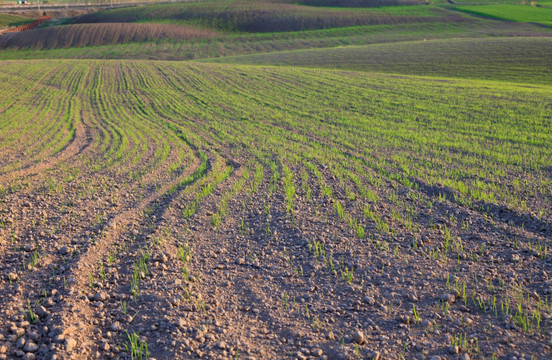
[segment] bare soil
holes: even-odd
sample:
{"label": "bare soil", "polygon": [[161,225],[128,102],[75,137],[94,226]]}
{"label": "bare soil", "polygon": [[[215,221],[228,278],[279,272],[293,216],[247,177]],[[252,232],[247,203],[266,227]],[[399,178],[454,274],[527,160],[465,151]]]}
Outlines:
{"label": "bare soil", "polygon": [[[536,218],[493,206],[483,213],[455,203],[445,187],[424,185],[411,189],[394,182],[383,183],[378,191],[383,200],[392,191],[409,204],[414,195],[429,198],[445,195],[430,208],[411,203],[425,227],[420,231],[380,232],[375,223],[366,223],[366,236],[359,240],[335,211],[335,201],[342,201],[348,212],[361,219],[362,210],[355,206],[326,164],[315,164],[335,193],[329,198],[311,172],[306,183],[297,186],[293,216],[286,211],[286,196],[281,178],[273,192],[270,167],[263,167],[264,180],[250,196],[240,192],[228,201],[228,214],[217,229],[211,222],[223,197],[240,180],[250,159],[234,155],[240,142],[219,143],[216,153],[171,140],[167,159],[160,164],[150,163],[157,151],[152,132],[144,132],[144,143],[130,139],[129,149],[145,149],[140,162],[121,169],[97,167],[93,159],[102,159],[112,139],[108,138],[109,119],[96,122],[85,116],[72,141],[59,154],[40,160],[22,158],[20,167],[0,174],[0,182],[8,188],[0,201],[0,359],[131,359],[128,336],[135,333],[148,347],[150,357],[160,359],[490,359],[495,353],[502,359],[551,359],[550,334],[541,330],[552,328],[549,310],[541,311],[540,330],[524,329],[516,319],[517,309],[506,310],[492,300],[495,293],[502,300],[507,294],[523,305],[523,313],[534,314],[538,304],[550,304],[552,295],[552,260],[536,250],[537,244],[550,244],[552,230]],[[232,165],[232,172],[200,204],[192,217],[182,215],[208,177]],[[372,206],[393,228],[397,228],[388,199]],[[443,240],[451,228],[455,235],[450,244],[463,244],[463,255],[445,252]],[[166,169],[187,146],[192,157],[173,173]],[[139,100],[117,111],[134,111],[139,118]],[[81,171],[73,181],[66,180],[67,168]],[[201,150],[207,154],[207,168],[201,173]],[[145,170],[136,182],[129,176],[134,170]],[[220,78],[230,88],[239,91],[233,80]],[[310,141],[322,143],[331,139],[311,137]],[[151,96],[148,111],[158,104]],[[298,180],[301,169],[290,167]],[[109,65],[118,72],[125,65]],[[292,80],[275,78],[281,85]],[[134,277],[139,290],[128,280]],[[8,149],[4,149],[4,156],[13,156]],[[113,70],[111,79],[121,75]],[[124,100],[130,91],[119,95]]]}

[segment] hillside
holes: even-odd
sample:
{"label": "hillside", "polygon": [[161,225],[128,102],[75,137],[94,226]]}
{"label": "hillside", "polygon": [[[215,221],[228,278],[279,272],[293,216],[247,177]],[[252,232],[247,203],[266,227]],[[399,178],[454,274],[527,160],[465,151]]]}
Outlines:
{"label": "hillside", "polygon": [[[374,21],[376,25],[351,26],[301,31],[255,32],[242,32],[235,29],[247,23],[251,24],[257,20],[252,3],[246,3],[242,9],[232,8],[231,14],[240,18],[230,25],[220,21],[215,21],[224,10],[224,2],[195,4],[177,4],[144,6],[137,9],[117,9],[80,17],[76,21],[83,24],[58,26],[38,30],[30,34],[20,33],[10,35],[9,39],[0,40],[0,58],[6,59],[27,58],[31,59],[50,58],[118,58],[176,60],[198,59],[267,52],[397,42],[465,37],[522,37],[550,36],[552,31],[533,24],[521,23],[509,23],[488,19],[475,18],[455,11],[425,5],[392,7],[372,9],[330,9],[323,13],[320,27],[326,26],[334,21],[348,21],[362,18],[367,22]],[[279,21],[287,17],[293,20],[290,24],[301,25],[305,15],[296,17],[287,4],[264,4],[261,9],[278,7],[281,11],[273,17]],[[129,33],[125,28],[134,29],[133,24],[140,24],[142,30],[125,35],[111,34],[105,30],[112,28],[122,33]],[[213,37],[190,38],[186,33],[208,34],[204,31],[215,31],[218,35]],[[196,20],[183,20],[182,13],[196,15]],[[318,9],[312,7],[306,7],[311,20]],[[128,21],[127,25],[104,25],[113,21]],[[150,34],[144,24],[153,24],[152,29],[159,29]],[[171,25],[170,31],[160,30],[162,26]],[[73,33],[72,29],[87,29]],[[353,17],[343,18],[343,13]],[[53,49],[49,51],[35,51],[35,50]],[[86,23],[88,27],[77,27]],[[262,11],[265,17],[271,15]],[[118,44],[121,38],[125,44]],[[182,26],[181,31],[175,26]]]}
{"label": "hillside", "polygon": [[371,0],[212,0],[127,7],[51,21],[34,30],[0,35],[0,314],[0,359],[228,360],[527,360],[552,358],[552,29],[546,25],[547,0],[530,5],[517,4],[514,0],[451,1]]}
{"label": "hillside", "polygon": [[[64,358],[130,352],[129,336],[137,336],[136,352],[160,358],[236,357],[277,358],[282,352],[370,359],[379,354],[402,354],[409,358],[449,354],[452,334],[469,334],[457,351],[486,359],[514,351],[544,358],[550,355],[550,306],[527,294],[543,294],[551,264],[547,250],[550,245],[552,204],[550,178],[550,86],[528,86],[484,81],[441,79],[322,70],[160,62],[58,60],[1,62],[0,134],[3,145],[0,160],[2,223],[0,269],[11,276],[0,279],[0,316],[16,320],[23,303],[37,316],[30,328],[39,334],[39,345],[49,343],[43,327],[65,329],[64,345],[39,351]],[[415,339],[423,336],[431,345],[418,345]],[[489,326],[500,340],[489,336]],[[381,335],[395,342],[380,341]],[[41,309],[42,300],[51,304]]]}
{"label": "hillside", "polygon": [[454,7],[457,9],[470,14],[497,19],[519,22],[532,22],[544,25],[552,28],[552,7],[539,7],[527,5],[495,5],[473,6],[464,6]]}
{"label": "hillside", "polygon": [[3,29],[10,28],[19,26],[34,21],[32,20],[22,16],[10,14],[0,14],[0,29]]}
{"label": "hillside", "polygon": [[549,37],[478,38],[454,39],[406,42],[360,46],[355,46],[246,55],[208,60],[216,62],[261,65],[296,66],[304,67],[323,68],[422,75],[511,81],[521,83],[552,84],[552,58],[547,55],[552,54],[552,32]]}
{"label": "hillside", "polygon": [[0,48],[21,49],[43,49],[66,48],[119,44],[123,44],[131,42],[156,41],[166,39],[182,40],[210,38],[216,36],[215,32],[207,30],[184,26],[165,24],[150,24],[106,23],[104,24],[80,24],[54,27],[23,32],[6,34],[0,38]]}
{"label": "hillside", "polygon": [[423,6],[404,6],[376,8],[360,8],[356,9],[315,7],[280,3],[271,3],[244,1],[210,1],[195,3],[181,3],[145,6],[137,9],[129,8],[110,10],[82,16],[76,22],[81,23],[114,22],[168,22],[192,25],[230,32],[240,32],[253,33],[298,31],[367,25],[390,25],[408,23],[423,23],[437,21],[446,21],[455,22],[468,21],[466,17],[454,12],[445,13],[439,9]]}

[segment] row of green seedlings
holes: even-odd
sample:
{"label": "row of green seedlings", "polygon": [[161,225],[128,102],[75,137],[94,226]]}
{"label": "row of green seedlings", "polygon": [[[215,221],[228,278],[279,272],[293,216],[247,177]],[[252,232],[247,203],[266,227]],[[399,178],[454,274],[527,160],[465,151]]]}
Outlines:
{"label": "row of green seedlings", "polygon": [[347,221],[352,232],[354,232],[359,239],[363,239],[365,236],[365,230],[363,226],[359,224],[357,219],[351,215],[347,213],[342,204],[339,200],[333,197],[333,191],[330,186],[326,184],[324,177],[320,171],[314,164],[308,163],[307,165],[309,168],[315,175],[317,177],[319,186],[321,190],[322,196],[328,198],[328,200],[333,201],[334,206],[334,210],[337,215],[341,221]]}
{"label": "row of green seedlings", "polygon": [[[453,334],[451,338],[451,346],[457,346],[463,351],[471,355],[474,353],[480,355],[480,351],[478,338],[470,339],[467,338],[466,334],[460,335]],[[421,323],[421,318],[419,312],[413,303],[411,312],[413,316],[414,324],[419,327]],[[443,308],[445,316],[447,315],[450,303],[439,300],[439,306]],[[425,350],[422,355],[425,356]],[[431,331],[430,329],[426,331]]]}
{"label": "row of green seedlings", "polygon": [[[41,306],[45,306],[47,300],[51,293],[46,287],[39,291],[38,296],[39,298],[35,300],[34,304],[31,304],[30,299],[27,299],[27,305],[26,309],[22,311],[22,312],[26,318],[31,324],[35,324],[39,318],[34,309],[39,309]],[[50,281],[50,286],[54,285]]]}
{"label": "row of green seedlings", "polygon": [[134,332],[130,333],[126,331],[127,338],[124,344],[124,348],[127,353],[131,356],[131,360],[146,360],[150,359],[147,342],[144,338],[140,337],[138,333]]}
{"label": "row of green seedlings", "polygon": [[[97,263],[97,268],[89,271],[89,284],[90,288],[94,288],[95,284],[95,273],[102,281],[107,279],[107,275],[105,265],[106,262],[108,266],[112,266],[116,261],[119,254],[123,251],[130,249],[130,245],[134,242],[134,237],[132,237],[129,242],[124,242],[118,243],[116,248],[111,250],[107,255],[107,258],[105,262],[101,258]],[[91,238],[91,244],[93,241]]]}
{"label": "row of green seedlings", "polygon": [[[163,146],[157,146],[153,159],[150,163],[155,164],[163,163],[168,157],[170,153],[170,145],[167,139],[161,139],[158,135],[157,142],[163,141]],[[201,153],[198,154],[202,161],[199,171],[188,177],[172,187],[169,191],[169,195],[177,191],[176,190],[185,186],[189,183],[195,180],[198,173],[201,175],[201,171],[206,168],[206,157]],[[127,174],[130,182],[137,182],[146,174],[151,173],[151,169],[145,167],[140,169],[130,170]],[[179,156],[179,161],[169,166],[168,172],[170,173],[176,170],[184,160],[183,149],[190,149],[190,147],[180,147]],[[132,158],[132,162],[135,166],[141,159],[147,151],[147,141],[139,141],[145,147],[141,153]],[[128,143],[128,139],[124,136],[123,141],[123,146],[120,147],[115,158],[118,158],[122,156],[122,151]],[[173,140],[180,137],[178,135],[169,137]],[[154,131],[144,131],[144,133],[151,135]],[[143,140],[143,135],[139,133],[138,136]],[[142,187],[147,187],[147,185],[143,182]],[[194,156],[190,150],[190,157]],[[138,125],[142,126],[139,122]],[[137,139],[132,140],[136,141]]]}
{"label": "row of green seedlings", "polygon": [[[441,233],[443,236],[443,241],[440,245],[440,247],[435,247],[430,249],[430,258],[436,261],[442,260],[446,263],[447,262],[449,253],[454,252],[457,256],[459,260],[465,253],[464,245],[461,238],[454,235],[451,229],[445,225],[441,229]],[[414,242],[414,248],[417,249],[417,244]]]}
{"label": "row of green seedlings", "polygon": [[[464,182],[448,179],[442,180],[442,185],[452,190],[452,199],[448,199],[446,195],[439,193],[437,200],[443,202],[449,200],[461,206],[466,207],[484,214],[492,216],[489,204],[497,203],[498,200],[493,192],[488,192],[482,189],[482,187],[492,187],[495,185],[489,182],[485,184],[479,180],[474,181],[472,185],[476,188],[470,188]],[[515,209],[517,208],[525,212],[529,210],[526,200],[522,200],[510,194],[504,194],[505,198],[502,198],[508,205]],[[543,223],[541,230],[545,231],[547,226]],[[541,209],[538,210],[542,215],[545,211]]]}
{"label": "row of green seedlings", "polygon": [[[390,224],[380,217],[372,208],[372,204],[376,204],[378,200],[377,194],[367,187],[356,174],[349,170],[338,164],[334,164],[330,167],[330,171],[339,179],[340,187],[343,188],[348,199],[352,201],[356,200],[357,196],[354,190],[347,184],[346,179],[350,179],[363,199],[368,202],[362,207],[364,218],[372,221],[375,225],[378,232],[382,234],[390,234],[394,235],[397,233],[391,229]],[[400,211],[392,210],[391,217],[396,221],[402,224],[408,229],[417,232],[419,227],[413,223],[416,216],[416,210],[414,205],[408,205],[405,201],[400,201],[398,195],[393,192],[388,195],[389,200],[394,203],[397,207],[405,209],[406,216],[403,216]],[[358,225],[358,221],[344,212],[343,205],[337,199],[334,203],[334,208],[338,216],[343,220],[348,221],[351,229],[360,238],[365,238],[365,228]],[[388,177],[390,181],[397,180],[390,176],[385,176],[380,174],[380,177],[374,176],[368,171],[367,179],[372,186],[382,187],[382,178]],[[423,199],[418,192],[411,191],[407,194],[411,200],[417,203],[423,203]],[[358,163],[354,162],[355,169],[360,173],[367,173]],[[324,192],[327,196],[332,197],[331,188],[325,187]]]}
{"label": "row of green seedlings", "polygon": [[[520,250],[521,249],[528,250],[530,253],[534,251],[536,252],[542,261],[547,261],[549,249],[547,244],[543,244],[540,238],[537,239],[537,243],[535,245],[529,236],[526,243],[520,243],[520,242],[516,233],[513,238],[509,238],[504,235],[504,242],[508,244],[512,249]],[[523,225],[522,228],[523,231]]]}
{"label": "row of green seedlings", "polygon": [[[149,143],[146,134],[158,143],[161,139],[162,135],[153,127],[151,122],[143,114],[143,101],[136,102],[130,97],[131,108],[127,110],[128,106],[118,106],[114,102],[115,98],[105,95],[117,92],[116,88],[117,82],[103,82],[101,77],[94,77],[93,94],[97,99],[94,103],[98,109],[90,109],[98,112],[105,123],[110,129],[109,134],[113,140],[109,149],[105,149],[100,153],[104,154],[102,161],[96,164],[96,169],[107,168],[113,168],[117,162],[125,164],[139,164],[147,152]],[[135,146],[132,148],[128,148],[130,143],[129,138]],[[158,164],[157,159],[152,159],[151,164]],[[138,106],[131,105],[138,103]]]}
{"label": "row of green seedlings", "polygon": [[[144,360],[150,359],[149,358],[148,344],[145,338],[140,337],[139,333],[134,332],[130,333],[126,331],[127,338],[123,345],[126,353],[130,355],[131,359]],[[134,302],[137,303],[140,292],[140,281],[149,274],[147,263],[149,257],[147,253],[142,253],[142,255],[137,259],[133,265],[133,270],[130,281],[130,289]],[[127,315],[129,311],[127,302],[123,300],[121,303],[121,310],[124,315]],[[132,320],[137,316],[138,312],[137,312],[132,316]]]}
{"label": "row of green seedlings", "polygon": [[293,174],[287,165],[282,165],[283,175],[284,188],[286,203],[286,214],[289,218],[294,216],[296,196],[296,191],[295,186],[293,180]]}
{"label": "row of green seedlings", "polygon": [[[532,333],[539,332],[546,333],[546,328],[541,329],[542,316],[543,310],[552,314],[552,307],[545,298],[543,302],[539,297],[536,307],[530,313],[522,310],[522,303],[529,304],[529,294],[526,301],[524,300],[523,291],[520,286],[514,291],[517,299],[517,314],[516,307],[509,297],[509,293],[512,289],[513,285],[508,288],[504,283],[500,285],[506,295],[506,299],[502,300],[499,304],[495,295],[486,299],[477,295],[475,290],[473,290],[472,301],[475,307],[480,309],[486,313],[489,312],[502,319],[506,316],[513,316],[515,324],[520,327],[523,331]],[[459,255],[464,250],[460,240],[454,240],[445,225],[444,233],[445,235],[443,250],[446,254],[450,248],[451,242]],[[464,284],[455,287],[460,293],[465,305],[467,305],[466,285]],[[489,291],[495,292],[491,279],[485,279],[486,286]],[[431,254],[432,258],[438,260],[440,253],[432,248]],[[446,313],[448,309],[448,302],[442,305]],[[447,288],[451,286],[447,277]],[[544,247],[544,252],[546,252],[546,247]],[[503,280],[499,279],[500,283]]]}
{"label": "row of green seedlings", "polygon": [[[38,245],[35,245],[35,250],[30,253],[31,254],[22,253],[21,256],[21,265],[20,272],[22,273],[25,271],[30,271],[39,266],[39,262],[41,254],[40,253],[38,249]],[[12,281],[11,277],[7,277],[11,285]],[[17,251],[19,247],[16,246],[15,248]]]}
{"label": "row of green seedlings", "polygon": [[298,304],[295,297],[291,298],[290,294],[285,291],[282,294],[281,303],[284,310],[290,313],[295,313],[299,316],[303,317],[308,321],[309,321],[311,326],[314,331],[320,332],[324,330],[322,322],[316,315],[312,314],[307,303],[304,307]]}
{"label": "row of green seedlings", "polygon": [[[486,297],[480,295],[474,287],[471,296],[471,302],[475,308],[480,310],[487,314],[492,314],[498,319],[503,320],[511,317],[514,323],[521,330],[532,335],[539,333],[545,335],[549,330],[546,323],[543,324],[543,319],[545,312],[552,316],[552,304],[546,299],[537,299],[535,306],[531,311],[527,310],[532,302],[529,293],[525,296],[521,285],[507,284],[500,280],[499,289],[497,289],[490,278],[485,278],[485,288],[493,295]],[[465,306],[469,305],[466,281],[456,279],[455,285],[451,283],[447,276],[446,288],[450,290],[455,290],[458,294]],[[442,308],[445,315],[449,312],[450,305],[448,302],[440,301],[438,305]],[[503,293],[505,297],[500,301],[495,294],[498,292]],[[475,278],[476,286],[479,280]],[[512,298],[509,293],[513,293]],[[552,345],[552,336],[550,340]]]}
{"label": "row of green seedlings", "polygon": [[230,191],[223,194],[218,206],[216,213],[212,215],[211,220],[212,225],[214,226],[216,230],[219,230],[221,225],[222,219],[228,216],[228,209],[229,201],[242,191],[247,181],[249,180],[250,174],[249,169],[245,168],[242,173],[242,175],[239,180],[234,183]]}
{"label": "row of green seedlings", "polygon": [[306,199],[308,202],[312,202],[312,190],[310,186],[309,185],[309,175],[306,169],[302,169],[300,174],[301,178],[301,189],[305,195]]}
{"label": "row of green seedlings", "polygon": [[216,187],[216,186],[229,177],[233,170],[232,166],[228,166],[221,158],[217,159],[217,164],[215,164],[214,175],[211,181],[204,185],[198,193],[196,193],[196,198],[189,204],[185,208],[183,212],[184,218],[189,218],[197,212],[202,201],[212,193]]}
{"label": "row of green seedlings", "polygon": [[127,241],[117,243],[115,247],[108,253],[105,261],[101,259],[97,262],[97,267],[94,271],[90,269],[89,276],[89,284],[90,288],[94,288],[95,284],[95,274],[103,281],[107,279],[106,265],[109,266],[113,266],[117,260],[120,253],[129,250],[131,245],[135,242],[134,236]]}
{"label": "row of green seedlings", "polygon": [[[481,350],[479,344],[479,339],[476,337],[468,337],[466,333],[460,333],[456,334],[452,334],[450,338],[450,342],[451,346],[457,347],[463,352],[469,355],[474,356],[481,356]],[[498,360],[496,353],[492,353],[490,360]],[[489,322],[489,331],[493,331],[491,325]],[[531,356],[531,359],[534,359],[534,356]]]}
{"label": "row of green seedlings", "polygon": [[[186,148],[189,152],[188,157],[191,158],[193,157],[193,150],[196,151],[200,160],[200,164],[197,170],[189,177],[177,185],[175,189],[171,189],[170,194],[177,191],[177,189],[187,185],[199,179],[204,173],[208,167],[208,160],[207,155],[197,147],[191,139],[190,140],[191,135],[182,131],[182,129],[175,125],[170,123],[166,123],[166,125],[169,129],[173,131],[177,138],[183,141],[187,146]],[[167,172],[171,173],[176,172],[185,157],[186,156],[179,152],[179,160],[169,167]],[[194,140],[199,143],[201,143],[200,139],[194,136]]]}
{"label": "row of green seedlings", "polygon": [[[261,159],[264,163],[270,167],[272,175],[270,179],[266,193],[266,196],[262,205],[263,211],[262,213],[266,220],[264,227],[265,235],[270,238],[273,234],[270,224],[270,220],[269,217],[271,209],[271,201],[272,196],[278,189],[280,182],[281,175],[278,169],[278,165],[273,160]],[[244,212],[248,212],[248,207],[253,196],[258,190],[262,183],[264,177],[263,164],[256,164],[255,176],[247,192],[244,200],[242,204]],[[245,235],[247,232],[247,227],[243,218],[242,218],[239,225],[239,232]]]}
{"label": "row of green seedlings", "polygon": [[188,266],[191,261],[192,249],[192,247],[187,243],[184,244],[180,246],[179,246],[177,250],[177,254],[179,258],[182,262],[182,274],[184,281],[189,281],[190,279],[190,272]]}
{"label": "row of green seedlings", "polygon": [[[415,190],[419,188],[418,184],[409,178],[419,177],[418,171],[409,168],[408,161],[401,163],[397,168],[401,169],[402,173],[388,170],[384,164],[375,159],[373,161],[365,160],[365,164],[370,168],[376,169],[380,177],[377,179],[381,185],[381,177],[393,182],[401,184],[411,190],[407,192],[407,197],[412,203],[401,200],[396,192],[392,192],[388,195],[388,199],[399,208],[404,210],[404,215],[399,211],[392,209],[391,216],[394,220],[400,223],[406,228],[414,232],[418,232],[421,226],[415,223],[419,207],[433,209],[433,200],[420,192]],[[367,206],[365,209],[365,216],[372,218],[380,232],[390,232],[386,227],[386,224],[382,223],[372,216],[372,212]],[[369,174],[368,178],[372,184],[374,184],[371,179],[375,178]],[[392,158],[397,161],[398,155],[396,155]],[[439,201],[446,201],[445,197]]]}
{"label": "row of green seedlings", "polygon": [[194,173],[182,180],[177,184],[173,185],[168,191],[168,195],[172,195],[184,187],[194,182],[203,177],[208,167],[208,158],[206,154],[200,151],[198,154],[200,160],[200,164]]}
{"label": "row of green seedlings", "polygon": [[[367,237],[363,226],[358,224],[358,220],[351,215],[347,213],[342,204],[339,200],[333,198],[332,188],[326,185],[322,174],[316,167],[311,164],[307,164],[312,172],[317,176],[320,187],[321,187],[323,196],[333,200],[334,210],[337,216],[343,221],[347,221],[351,230],[355,233],[357,238],[362,239],[368,238],[369,243],[374,243],[378,250],[389,251],[388,243],[384,240],[374,242],[373,235]],[[381,217],[371,210],[370,206],[366,205],[364,208],[364,216],[372,220],[376,225],[376,230],[382,234],[393,233],[388,223],[384,221]],[[372,198],[376,195],[370,192],[371,195],[367,195]]]}
{"label": "row of green seedlings", "polygon": [[193,290],[193,283],[199,280],[199,274],[197,274],[195,278],[190,272],[189,267],[191,263],[193,248],[186,242],[178,247],[177,254],[182,263],[182,276],[184,281],[187,286],[185,292],[181,297],[184,300],[192,303],[199,312],[198,324],[198,328],[202,328],[204,329],[209,327],[210,321],[206,309],[205,301],[202,300],[200,296],[193,296],[192,292]]}
{"label": "row of green seedlings", "polygon": [[[316,262],[322,261],[325,266],[331,274],[338,275],[340,275],[341,279],[349,284],[352,284],[354,280],[354,272],[353,268],[349,269],[345,264],[344,254],[342,257],[341,263],[335,261],[332,255],[327,256],[326,254],[325,243],[321,241],[313,240],[312,241],[308,240],[308,248],[314,257]],[[336,268],[339,267],[339,274],[338,274]]]}
{"label": "row of green seedlings", "polygon": [[[193,301],[192,291],[192,287],[193,283],[199,280],[199,273],[194,277],[191,273],[190,268],[192,257],[193,247],[187,243],[189,242],[185,242],[178,247],[177,252],[178,257],[182,262],[182,277],[184,281],[188,286],[184,295],[183,298],[188,301]],[[196,298],[195,301],[196,308],[205,311],[205,304],[200,298]]]}
{"label": "row of green seedlings", "polygon": [[[439,184],[447,187],[453,191],[454,203],[484,212],[488,210],[484,207],[478,207],[474,205],[474,201],[480,201],[484,203],[491,203],[496,201],[496,193],[500,190],[499,186],[489,181],[485,182],[478,180],[474,180],[470,185],[460,180],[461,178],[473,178],[469,174],[467,175],[456,169],[447,172],[444,178],[442,172],[435,174],[422,174],[417,170],[412,170],[408,166],[412,159],[405,158],[402,163],[397,155],[393,158],[401,164],[395,168],[401,168],[404,174],[392,174],[391,178],[394,178],[404,185],[413,189],[417,187],[415,183],[413,184],[409,183],[408,177],[425,177],[429,185]],[[526,208],[526,203],[516,198],[515,204]],[[384,169],[378,165],[383,175],[389,175],[389,171]],[[439,201],[446,201],[446,197],[442,197]],[[418,169],[426,169],[423,167],[418,167]]]}
{"label": "row of green seedlings", "polygon": [[[258,191],[259,188],[262,183],[264,175],[263,167],[261,164],[257,163],[255,167],[255,172],[254,177],[246,191],[246,195],[243,199],[242,204],[244,212],[247,212],[254,194]],[[247,229],[244,219],[242,218],[239,225],[239,232],[246,235]]]}
{"label": "row of green seedlings", "polygon": [[272,176],[269,183],[268,194],[269,196],[277,192],[280,183],[280,179],[281,175],[279,171],[278,166],[274,161],[271,160],[267,162],[272,172]]}
{"label": "row of green seedlings", "polygon": [[[32,121],[21,121],[20,124],[27,124],[28,131],[22,128],[15,132],[34,136],[34,138],[42,140],[42,142],[38,141],[31,145],[25,150],[27,160],[31,159],[37,162],[60,151],[70,140],[73,136],[73,118],[77,122],[81,111],[78,108],[79,114],[73,114],[71,111],[71,104],[75,101],[79,103],[78,99],[65,93],[61,96],[63,91],[52,89],[46,91],[44,87],[36,92],[37,96],[32,101],[39,105],[31,109],[27,108],[25,113],[15,114],[11,121],[17,121],[20,115],[27,119],[35,118],[32,113],[40,112],[43,106],[51,111],[52,119],[57,119],[62,121],[44,121],[39,124]],[[16,164],[23,166],[22,162],[13,162],[6,170]],[[69,78],[73,78],[73,75],[65,74]]]}
{"label": "row of green seedlings", "polygon": [[147,263],[149,258],[149,254],[142,251],[142,253],[139,257],[134,263],[130,281],[130,291],[132,296],[135,303],[137,303],[138,299],[140,295],[140,281],[149,275],[149,271]]}
{"label": "row of green seedlings", "polygon": [[366,159],[364,160],[364,164],[369,168],[375,170],[381,178],[385,178],[392,181],[402,184],[404,186],[413,190],[418,189],[419,185],[408,178],[417,175],[415,170],[411,169],[408,165],[408,161],[401,164],[399,159],[400,155],[394,155],[392,159],[398,162],[400,164],[396,164],[388,169],[389,163],[385,160],[372,158],[372,160]]}
{"label": "row of green seedlings", "polygon": [[19,179],[15,182],[12,182],[8,185],[5,184],[3,185],[0,184],[0,200],[2,200],[8,195],[15,194],[20,191],[31,188],[31,185],[30,180],[26,179],[20,180]]}
{"label": "row of green seedlings", "polygon": [[[99,277],[101,280],[105,280],[107,276],[105,268],[103,261],[99,261],[98,266],[97,272]],[[96,284],[93,270],[89,270],[89,284],[90,288],[94,288]]]}
{"label": "row of green seedlings", "polygon": [[[139,294],[139,280],[149,274],[149,270],[147,266],[147,261],[150,255],[143,251],[140,257],[133,265],[133,272],[131,275],[130,286],[130,290],[136,304]],[[97,268],[89,271],[89,285],[91,289],[95,287],[96,283],[95,273],[102,282],[108,278],[104,261],[100,259],[97,263]],[[123,251],[128,251],[134,240],[132,237],[129,242],[123,242],[118,244],[116,248],[109,252],[106,260],[107,266],[112,266],[116,261],[119,254]]]}
{"label": "row of green seedlings", "polygon": [[[367,187],[355,173],[338,163],[334,163],[330,170],[339,180],[340,187],[345,191],[347,197],[350,201],[354,201],[358,198],[355,192],[347,183],[345,179],[349,179],[353,183],[363,199],[368,202],[363,209],[364,217],[372,220],[376,225],[376,230],[383,234],[390,233],[391,231],[388,223],[383,220],[373,212],[369,204],[375,204],[379,201],[377,194]],[[416,215],[416,210],[414,205],[408,205],[405,201],[400,201],[398,195],[392,191],[388,197],[397,207],[405,209],[407,216],[403,216],[399,211],[392,210],[391,217],[396,221],[402,223],[407,229],[417,232],[418,228],[413,222]],[[363,174],[367,173],[367,180],[373,186],[382,187],[382,178],[374,176],[357,162],[353,162],[352,164],[357,172]],[[417,192],[409,190],[408,195],[410,199],[417,203],[422,202],[421,195]],[[411,182],[405,183],[401,181],[404,185],[414,189],[416,188]],[[389,180],[393,181],[397,179],[390,175]]]}
{"label": "row of green seedlings", "polygon": [[469,355],[473,355],[480,356],[481,352],[479,344],[479,338],[468,338],[467,333],[460,333],[458,334],[452,334],[450,341],[451,346],[459,347],[458,348]]}
{"label": "row of green seedlings", "polygon": [[[269,194],[266,194],[265,198],[263,199],[263,203],[262,207],[263,209],[262,214],[264,217],[265,221],[264,230],[265,234],[269,241],[270,242],[274,233],[271,227],[270,216],[270,214],[272,206],[271,202],[272,198]],[[242,220],[242,222],[243,226],[239,229],[245,234],[246,232],[245,225]]]}
{"label": "row of green seedlings", "polygon": [[[136,304],[140,293],[140,281],[144,278],[149,275],[149,269],[147,263],[149,258],[149,254],[142,252],[141,256],[133,263],[130,281],[130,291]],[[144,360],[149,359],[149,354],[147,341],[135,332],[130,333],[126,331],[126,339],[123,345],[125,350],[131,357],[131,359]],[[131,240],[130,243],[121,243],[107,255],[107,266],[113,266],[117,260],[118,254],[129,249],[134,240]],[[100,260],[96,272],[101,280],[106,280],[107,276],[104,261]],[[128,315],[129,311],[127,301],[121,300],[121,310],[124,315]],[[94,274],[90,270],[89,279],[89,284],[92,289],[95,285]],[[134,318],[138,315],[138,311],[131,317]]]}
{"label": "row of green seedlings", "polygon": [[[390,171],[385,168],[385,164],[381,164],[366,159],[364,163],[371,170],[373,169],[377,171],[378,176],[373,175],[356,164],[355,168],[360,173],[367,173],[367,179],[372,186],[381,187],[383,182],[382,179],[386,179],[395,187],[394,183],[398,183],[411,190],[407,194],[408,199],[412,201],[413,205],[405,201],[401,201],[397,193],[392,192],[387,195],[388,199],[396,206],[404,211],[391,210],[391,217],[410,231],[419,232],[419,225],[414,223],[418,211],[415,204],[424,207],[432,208],[433,204],[430,200],[426,199],[420,192],[416,191],[420,186],[408,178],[414,175],[414,174],[407,164],[400,166],[403,172]],[[376,225],[376,229],[383,234],[392,232],[388,224],[375,214],[368,203],[364,208],[364,216],[371,219]],[[373,192],[365,188],[361,181],[353,174],[346,172],[348,176],[357,186],[365,198],[371,203],[377,203],[377,195]],[[394,160],[397,160],[395,155]]]}
{"label": "row of green seedlings", "polygon": [[413,232],[419,232],[420,228],[419,224],[414,222],[416,221],[418,212],[418,207],[427,207],[432,208],[432,203],[426,200],[420,192],[414,191],[409,191],[406,196],[407,200],[403,200],[397,193],[401,190],[396,188],[396,191],[389,192],[387,196],[388,200],[398,208],[398,210],[391,208],[391,218],[396,222],[401,224],[407,229]]}

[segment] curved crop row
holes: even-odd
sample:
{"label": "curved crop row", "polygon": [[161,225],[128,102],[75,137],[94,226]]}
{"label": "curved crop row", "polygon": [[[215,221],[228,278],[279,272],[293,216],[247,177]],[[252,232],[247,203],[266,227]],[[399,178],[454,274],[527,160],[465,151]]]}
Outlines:
{"label": "curved crop row", "polygon": [[[9,99],[0,99],[1,170],[6,181],[0,184],[0,273],[0,309],[7,318],[17,318],[14,308],[44,314],[41,303],[53,289],[63,294],[48,303],[47,311],[64,316],[42,316],[28,328],[70,329],[63,334],[74,338],[83,357],[128,342],[147,343],[149,351],[159,357],[191,358],[199,348],[217,358],[241,353],[237,345],[198,346],[214,340],[204,336],[215,326],[232,344],[257,343],[260,332],[245,332],[243,327],[268,329],[277,338],[287,338],[291,330],[308,335],[327,352],[338,346],[367,359],[375,348],[421,357],[421,350],[409,342],[414,335],[442,339],[431,329],[445,324],[452,333],[469,332],[483,352],[505,352],[509,345],[497,350],[493,340],[485,336],[488,326],[517,333],[510,341],[546,358],[551,308],[541,280],[549,262],[552,203],[550,113],[551,88],[543,85],[530,88],[507,83],[428,78],[315,69],[165,62],[89,61],[4,62],[0,68],[0,87]],[[363,325],[395,332],[397,319],[403,323],[392,344],[371,337],[356,346],[343,340],[360,326],[348,315],[358,316]],[[262,342],[262,352],[251,346],[246,349],[253,357],[277,357],[283,348],[296,353],[301,345],[285,342]],[[71,348],[57,346],[47,349],[45,337],[37,340],[46,352],[68,358]],[[470,315],[471,324],[445,320],[452,311]],[[510,263],[495,256],[512,258],[523,281],[509,275]],[[160,328],[171,345],[149,341]],[[422,326],[419,314],[439,314]],[[29,158],[17,154],[27,147]]]}

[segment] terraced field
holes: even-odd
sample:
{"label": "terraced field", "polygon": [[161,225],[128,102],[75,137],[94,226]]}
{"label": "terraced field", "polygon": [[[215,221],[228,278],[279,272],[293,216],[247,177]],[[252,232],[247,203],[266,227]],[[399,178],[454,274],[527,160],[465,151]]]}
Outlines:
{"label": "terraced field", "polygon": [[525,353],[542,359],[551,356],[550,254],[552,228],[551,135],[550,85],[521,86],[516,84],[293,68],[135,61],[54,60],[1,62],[0,138],[2,142],[0,205],[0,311],[8,326],[0,328],[4,357],[27,352],[39,357],[76,358],[132,357],[179,358],[377,358],[422,358],[459,352],[478,359]]}

